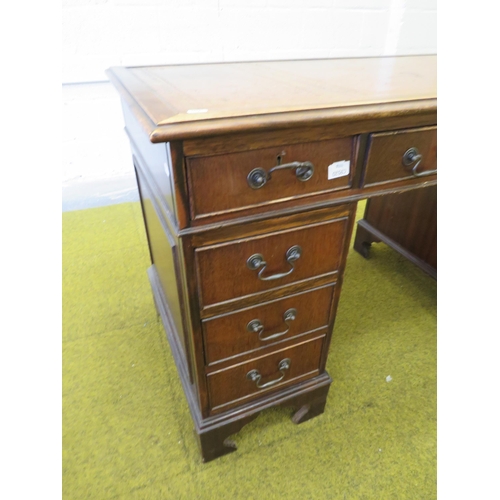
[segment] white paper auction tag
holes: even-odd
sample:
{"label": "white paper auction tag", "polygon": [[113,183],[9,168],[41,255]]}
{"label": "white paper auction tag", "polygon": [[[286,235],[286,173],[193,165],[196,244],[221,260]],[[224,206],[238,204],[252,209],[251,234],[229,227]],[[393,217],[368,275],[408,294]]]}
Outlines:
{"label": "white paper auction tag", "polygon": [[350,160],[344,160],[342,161],[334,162],[328,166],[328,181],[336,178],[345,176],[349,175],[350,171]]}

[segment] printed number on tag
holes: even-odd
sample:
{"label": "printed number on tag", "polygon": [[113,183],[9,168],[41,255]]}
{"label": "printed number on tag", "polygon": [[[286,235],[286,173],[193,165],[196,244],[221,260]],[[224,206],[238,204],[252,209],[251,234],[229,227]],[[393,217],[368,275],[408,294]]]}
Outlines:
{"label": "printed number on tag", "polygon": [[350,161],[348,160],[341,161],[335,162],[328,166],[328,181],[336,178],[345,176],[349,175],[350,171]]}

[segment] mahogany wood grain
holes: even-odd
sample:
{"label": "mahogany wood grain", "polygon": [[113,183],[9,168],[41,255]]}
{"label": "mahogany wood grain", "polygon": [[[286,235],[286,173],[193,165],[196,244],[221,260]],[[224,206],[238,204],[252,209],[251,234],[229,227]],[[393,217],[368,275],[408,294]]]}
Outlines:
{"label": "mahogany wood grain", "polygon": [[323,413],[332,379],[325,373],[317,377],[300,382],[292,389],[285,387],[279,391],[242,405],[238,410],[237,415],[231,409],[227,412],[216,413],[206,418],[202,423],[196,422],[197,435],[203,462],[209,461],[237,450],[236,442],[229,438],[245,425],[257,417],[261,411],[273,406],[278,407],[293,408],[292,423],[300,424]]}
{"label": "mahogany wood grain", "polygon": [[166,144],[168,161],[169,175],[173,189],[175,202],[177,221],[177,226],[181,229],[189,226],[190,222],[188,196],[188,189],[185,169],[184,168],[184,156],[182,150],[182,143],[179,141],[173,141]]}
{"label": "mahogany wood grain", "polygon": [[357,205],[355,202],[348,205],[349,214],[346,231],[345,239],[343,245],[342,258],[340,263],[338,279],[336,283],[334,296],[331,303],[330,314],[330,322],[325,342],[325,346],[323,350],[320,365],[320,370],[321,372],[325,370],[331,342],[336,316],[337,309],[340,297],[344,279],[344,276],[351,239],[353,229],[356,215]]}
{"label": "mahogany wood grain", "polygon": [[244,129],[261,128],[277,128],[280,122],[295,125],[311,120],[328,119],[331,111],[338,112],[337,121],[347,120],[353,111],[360,111],[359,116],[369,117],[371,113],[379,113],[381,105],[386,105],[385,114],[397,113],[407,103],[419,102],[415,114],[425,106],[425,102],[436,98],[436,57],[431,55],[372,58],[331,59],[161,66],[130,68],[113,68],[107,72],[113,81],[119,81],[118,90],[131,94],[150,121],[156,125],[149,135],[154,143],[190,137],[203,136]]}
{"label": "mahogany wood grain", "polygon": [[273,210],[260,217],[254,216],[236,220],[228,219],[221,223],[201,226],[180,231],[181,235],[190,238],[193,247],[198,247],[232,241],[236,239],[259,235],[276,231],[276,228],[283,229],[291,229],[299,226],[348,217],[350,212],[348,204],[322,207],[306,211],[302,210],[296,211],[279,211],[277,215]]}
{"label": "mahogany wood grain", "polygon": [[[290,129],[307,127],[330,126],[334,125],[339,128],[341,132],[333,134],[333,138],[353,134],[356,130],[366,133],[368,129],[377,130],[384,130],[386,121],[390,125],[389,129],[393,130],[401,127],[436,123],[437,99],[430,99],[368,105],[356,105],[339,108],[328,108],[319,110],[269,114],[263,116],[248,116],[206,121],[197,123],[195,128],[190,122],[162,126],[150,129],[150,139],[152,143],[203,137],[207,137],[211,135],[247,133],[269,131],[276,129]],[[368,124],[376,124],[372,128]]]}
{"label": "mahogany wood grain", "polygon": [[402,162],[405,152],[411,148],[417,148],[423,159],[417,169],[418,174],[437,170],[437,127],[426,127],[424,128],[410,129],[391,132],[371,134],[369,141],[365,170],[364,187],[405,178],[414,179],[410,167],[405,167]]}
{"label": "mahogany wood grain", "polygon": [[273,204],[250,208],[241,210],[236,218],[228,218],[226,213],[216,215],[201,219],[191,221],[191,227],[181,230],[179,234],[186,235],[190,234],[198,235],[208,230],[222,231],[229,232],[232,226],[276,217],[282,215],[298,214],[326,207],[333,211],[339,204],[344,205],[384,194],[388,194],[419,189],[424,185],[428,186],[437,184],[437,176],[433,175],[422,179],[409,177],[363,187],[323,193],[317,193],[304,198],[294,198]]}
{"label": "mahogany wood grain", "polygon": [[[265,205],[287,199],[304,197],[313,193],[333,191],[350,187],[354,169],[352,154],[352,138],[311,142],[304,144],[287,145],[286,142],[271,148],[221,155],[186,158],[191,197],[191,215],[193,219],[213,214],[233,211],[239,209]],[[266,173],[279,164],[310,161],[314,166],[314,172],[311,178],[306,181],[299,180],[295,174],[295,169],[286,169],[273,172],[270,180],[261,188],[255,190],[248,184],[247,177],[254,168],[262,168]],[[329,179],[328,166],[338,161],[347,161],[351,163],[350,174],[345,176]]]}
{"label": "mahogany wood grain", "polygon": [[204,463],[208,462],[237,450],[236,443],[229,437],[238,432],[246,425],[259,416],[257,412],[239,419],[231,420],[224,425],[216,426],[204,431],[196,433],[198,443],[202,457]]}
{"label": "mahogany wood grain", "polygon": [[144,217],[146,222],[149,247],[152,261],[157,271],[158,277],[164,291],[171,318],[175,327],[174,334],[179,336],[179,340],[185,358],[189,360],[189,341],[186,337],[185,323],[183,317],[183,302],[181,281],[178,270],[178,255],[177,242],[174,236],[170,234],[167,226],[158,214],[146,180],[141,175],[139,169],[136,165],[136,174],[138,178]]}
{"label": "mahogany wood grain", "polygon": [[[328,326],[329,322],[329,309],[333,298],[334,284],[303,293],[290,295],[278,300],[261,304],[257,306],[233,312],[229,314],[208,319],[202,322],[203,328],[206,363],[209,365],[250,352],[257,354],[256,350],[269,347],[290,339],[300,334]],[[252,321],[258,319],[264,327],[262,332],[249,331],[247,325]],[[284,320],[284,313],[292,308],[296,311],[294,315],[296,319],[290,320],[287,325]],[[267,339],[283,332],[288,332],[278,337]]]}
{"label": "mahogany wood grain", "polygon": [[[347,218],[335,220],[272,233],[222,244],[196,249],[196,254],[200,303],[204,306],[221,302],[232,298],[244,296],[316,276],[336,272],[340,264],[347,223]],[[254,270],[247,267],[247,261],[253,254],[261,254],[267,264],[261,277],[268,277],[289,271],[292,267],[286,257],[287,251],[297,245],[301,247],[302,255],[293,264],[293,272],[281,278],[263,282],[258,276],[260,269]]]}
{"label": "mahogany wood grain", "polygon": [[437,123],[437,112],[435,106],[424,111],[413,102],[412,106],[417,113],[397,113],[393,115],[386,113],[382,120],[380,116],[349,120],[345,118],[335,123],[311,123],[300,127],[290,128],[291,124],[286,122],[272,129],[258,130],[233,131],[225,134],[215,134],[183,140],[184,156],[211,155],[241,152],[270,147],[276,147],[282,144],[296,144],[349,137],[359,134],[364,134],[375,132],[397,130],[413,127],[433,125]]}
{"label": "mahogany wood grain", "polygon": [[[261,357],[257,357],[249,361],[207,375],[211,412],[219,411],[237,403],[247,400],[251,397],[258,397],[266,392],[270,392],[303,378],[312,378],[319,374],[319,361],[324,339],[324,335],[288,348],[283,349]],[[278,379],[284,374],[282,380],[275,384],[263,389],[258,388],[256,382],[248,379],[246,374],[256,368],[262,377],[261,384],[263,385]],[[290,359],[290,368],[280,373],[279,363],[285,359]]]}
{"label": "mahogany wood grain", "polygon": [[160,192],[165,203],[164,204],[168,212],[168,218],[174,226],[176,223],[175,203],[172,182],[172,175],[170,171],[167,145],[163,143],[161,144],[151,144],[148,136],[138,122],[134,120],[134,116],[131,111],[127,106],[123,106],[123,112],[126,126],[125,130],[136,155],[142,158],[142,164],[146,165],[151,174],[150,181],[155,183],[155,191]]}
{"label": "mahogany wood grain", "polygon": [[356,250],[368,258],[371,243],[382,241],[387,244],[417,265],[433,277],[437,278],[437,186],[432,186],[405,193],[400,193],[373,198],[367,202],[364,217],[358,224],[354,246]]}
{"label": "mahogany wood grain", "polygon": [[205,319],[220,315],[236,310],[252,306],[258,303],[279,299],[285,295],[289,295],[306,291],[312,288],[320,287],[326,285],[336,283],[339,277],[339,272],[336,271],[316,276],[280,286],[275,287],[265,291],[261,291],[241,297],[232,298],[225,301],[211,305],[206,305],[200,312],[200,318]]}

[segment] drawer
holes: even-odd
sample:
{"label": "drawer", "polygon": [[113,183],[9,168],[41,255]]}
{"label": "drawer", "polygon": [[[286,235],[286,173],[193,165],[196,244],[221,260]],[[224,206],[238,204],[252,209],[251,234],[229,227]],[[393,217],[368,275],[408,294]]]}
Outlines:
{"label": "drawer", "polygon": [[321,353],[325,337],[324,335],[293,346],[216,372],[210,373],[207,377],[210,405],[212,410],[223,409],[229,405],[243,402],[289,384],[317,376],[319,372]]}
{"label": "drawer", "polygon": [[[203,157],[190,157],[186,158],[190,193],[191,215],[193,219],[205,216],[240,210],[299,197],[304,197],[323,192],[345,189],[351,186],[354,163],[351,159],[353,147],[353,138],[339,139],[273,147],[251,151]],[[337,162],[347,162],[331,168],[329,173],[329,166]],[[296,162],[304,165],[285,167]]]}
{"label": "drawer", "polygon": [[305,292],[221,316],[202,321],[203,329],[206,365],[209,365],[253,351],[271,346],[299,335],[328,326],[331,306],[334,293],[334,284]]}
{"label": "drawer", "polygon": [[333,282],[340,266],[348,224],[348,217],[346,217],[300,227],[195,249],[195,255],[198,278],[199,301],[202,307],[248,296],[321,275],[331,275]]}
{"label": "drawer", "polygon": [[363,183],[364,187],[376,184],[402,179],[414,179],[435,174],[437,167],[437,127],[424,127],[426,128],[411,129],[391,132],[375,133],[370,135],[364,171],[364,178]]}

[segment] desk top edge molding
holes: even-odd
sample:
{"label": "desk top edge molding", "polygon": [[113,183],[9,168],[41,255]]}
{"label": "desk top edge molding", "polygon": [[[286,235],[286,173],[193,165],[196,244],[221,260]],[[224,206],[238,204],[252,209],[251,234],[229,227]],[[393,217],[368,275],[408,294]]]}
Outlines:
{"label": "desk top edge molding", "polygon": [[[204,85],[204,78],[218,78],[217,71],[238,63],[222,63],[201,65],[159,66],[149,68],[166,71],[167,75],[161,79],[144,82],[133,72],[144,68],[111,67],[107,74],[153,143],[193,139],[219,135],[259,132],[280,129],[291,129],[300,127],[323,126],[372,120],[383,121],[393,118],[420,117],[423,123],[434,124],[437,120],[437,94],[435,82],[436,56],[396,56],[390,57],[356,59],[358,75],[368,60],[372,69],[366,78],[378,78],[379,82],[358,84],[355,73],[352,82],[344,65],[353,59],[341,59],[290,61],[283,62],[296,64],[298,68],[313,68],[319,63],[332,63],[334,72],[336,67],[343,78],[341,86],[330,91],[328,87],[334,79],[331,75],[323,80],[303,77],[303,81],[284,89],[283,103],[289,97],[290,103],[302,99],[308,103],[286,109],[281,105],[262,107],[258,102],[259,97],[271,102],[273,90],[264,86],[266,73],[262,72],[262,81],[256,81],[262,86],[254,91],[257,95],[244,95],[233,109],[228,109],[225,103],[220,103],[207,91],[207,100],[212,99],[215,109],[212,115],[180,113],[173,103],[180,97],[182,78],[172,84],[172,94],[158,94],[170,76],[167,72],[173,68],[195,68],[200,85]],[[393,61],[407,65],[390,74],[386,66]],[[187,90],[182,96],[186,105],[199,103]],[[261,62],[271,74],[277,62]],[[359,87],[350,93],[349,88],[355,85]],[[378,61],[381,65],[380,69],[372,66]],[[319,86],[314,94],[314,81]],[[158,84],[157,90],[151,87]],[[279,75],[283,84],[283,75]],[[221,75],[221,86],[224,82]]]}

